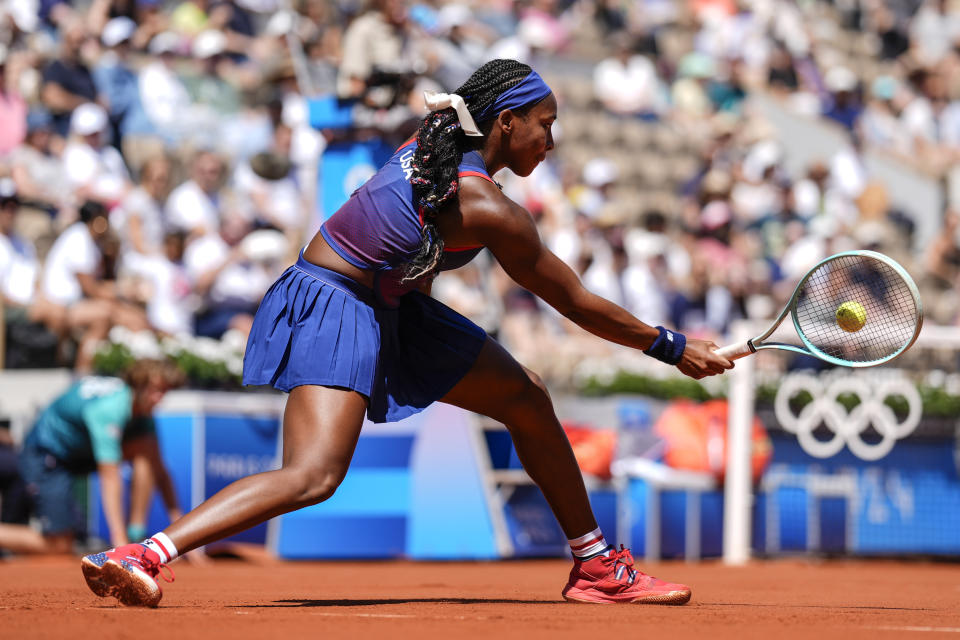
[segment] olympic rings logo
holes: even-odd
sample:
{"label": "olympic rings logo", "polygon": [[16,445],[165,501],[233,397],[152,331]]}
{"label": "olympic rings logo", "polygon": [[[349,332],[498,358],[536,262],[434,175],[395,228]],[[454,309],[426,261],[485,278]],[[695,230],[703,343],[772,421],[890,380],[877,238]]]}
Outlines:
{"label": "olympic rings logo", "polygon": [[[827,458],[836,454],[846,445],[854,455],[865,461],[874,461],[884,457],[891,451],[897,440],[912,433],[920,421],[922,410],[922,400],[915,386],[901,376],[872,376],[861,374],[855,375],[826,376],[822,379],[809,374],[791,374],[785,377],[776,394],[774,406],[776,418],[785,430],[797,435],[800,445],[809,455],[820,458]],[[891,408],[883,402],[890,396],[902,396],[908,404],[908,414],[901,423]],[[812,401],[795,414],[789,401],[804,390],[812,396]],[[838,399],[843,393],[858,396],[859,403],[848,412]],[[876,443],[864,442],[862,435],[871,425],[882,438]],[[813,433],[821,424],[834,433],[828,440],[818,440]]]}

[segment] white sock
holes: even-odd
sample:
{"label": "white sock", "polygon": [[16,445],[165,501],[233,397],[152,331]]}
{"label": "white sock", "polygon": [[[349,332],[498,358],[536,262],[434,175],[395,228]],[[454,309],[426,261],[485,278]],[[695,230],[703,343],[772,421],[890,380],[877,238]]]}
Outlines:
{"label": "white sock", "polygon": [[157,553],[162,563],[168,563],[177,558],[179,554],[175,546],[168,536],[164,533],[160,532],[142,542],[147,547]]}
{"label": "white sock", "polygon": [[573,555],[577,557],[582,558],[597,554],[604,550],[608,546],[599,527],[593,531],[577,538],[572,539],[568,539]]}

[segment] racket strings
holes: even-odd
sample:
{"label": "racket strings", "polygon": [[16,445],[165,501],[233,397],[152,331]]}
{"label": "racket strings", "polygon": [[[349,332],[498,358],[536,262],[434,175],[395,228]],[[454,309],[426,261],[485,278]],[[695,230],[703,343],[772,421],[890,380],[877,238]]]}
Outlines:
{"label": "racket strings", "polygon": [[[856,363],[865,363],[884,359],[898,352],[913,340],[919,315],[916,301],[908,284],[898,272],[885,262],[866,256],[851,256],[847,255],[824,263],[807,278],[798,296],[795,312],[797,328],[809,344],[826,355]],[[858,311],[857,304],[863,308],[863,326],[857,331],[844,331],[837,319],[837,311],[846,302],[849,308]]]}

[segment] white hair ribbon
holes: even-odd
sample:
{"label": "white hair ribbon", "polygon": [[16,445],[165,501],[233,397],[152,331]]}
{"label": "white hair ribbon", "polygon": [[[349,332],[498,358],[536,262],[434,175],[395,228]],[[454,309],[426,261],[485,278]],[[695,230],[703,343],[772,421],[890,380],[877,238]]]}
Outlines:
{"label": "white hair ribbon", "polygon": [[451,107],[456,111],[462,129],[467,136],[482,137],[483,135],[479,130],[466,105],[465,101],[460,95],[425,91],[424,96],[426,107],[431,111],[436,111]]}

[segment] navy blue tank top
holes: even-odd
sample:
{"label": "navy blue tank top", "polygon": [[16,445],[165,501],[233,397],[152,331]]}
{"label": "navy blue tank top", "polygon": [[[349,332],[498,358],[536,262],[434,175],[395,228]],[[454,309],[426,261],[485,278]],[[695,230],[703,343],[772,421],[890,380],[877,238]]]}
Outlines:
{"label": "navy blue tank top", "polygon": [[[379,171],[351,195],[347,202],[321,226],[320,232],[334,251],[350,264],[362,269],[376,271],[376,293],[381,302],[390,306],[398,304],[398,297],[420,286],[422,279],[401,284],[404,268],[416,253],[420,244],[422,221],[415,207],[413,188],[409,181],[412,174],[411,164],[416,146],[415,139],[403,145]],[[446,247],[439,270],[453,270],[466,264],[482,250],[483,246]],[[478,176],[493,182],[478,151],[464,153],[459,169],[459,176]]]}

